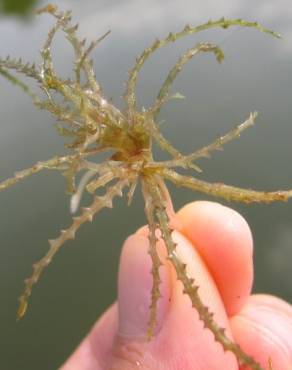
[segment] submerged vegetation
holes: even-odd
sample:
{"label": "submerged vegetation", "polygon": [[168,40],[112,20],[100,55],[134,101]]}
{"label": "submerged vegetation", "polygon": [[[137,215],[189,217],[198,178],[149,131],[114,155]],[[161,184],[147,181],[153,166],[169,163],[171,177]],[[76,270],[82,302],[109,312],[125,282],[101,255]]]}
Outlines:
{"label": "submerged vegetation", "polygon": [[[146,61],[156,50],[185,36],[218,27],[225,29],[233,26],[248,27],[278,37],[280,36],[255,22],[249,22],[239,19],[221,19],[196,26],[186,26],[182,31],[170,34],[164,39],[158,39],[141,53],[129,75],[124,96],[125,109],[121,110],[114,106],[104,95],[96,79],[90,54],[95,47],[106,37],[108,33],[88,45],[76,36],[78,25],[71,24],[71,12],[60,12],[55,5],[48,5],[37,12],[49,13],[57,20],[49,32],[41,51],[41,65],[32,64],[8,57],[0,60],[0,74],[22,89],[30,95],[36,107],[51,112],[60,122],[57,127],[59,134],[73,140],[64,146],[70,150],[70,155],[55,156],[48,160],[38,162],[31,167],[18,172],[11,178],[0,183],[0,190],[4,190],[31,175],[46,169],[60,171],[67,181],[67,191],[71,193],[71,213],[77,212],[84,191],[90,192],[93,198],[91,205],[82,209],[79,216],[73,218],[70,228],[61,231],[57,238],[49,240],[50,247],[48,253],[39,261],[33,265],[33,273],[25,282],[25,289],[21,296],[17,317],[22,318],[26,312],[33,286],[39,279],[43,271],[49,264],[56,253],[67,240],[74,238],[77,231],[85,222],[91,221],[100,210],[113,207],[113,199],[127,190],[128,203],[131,203],[138,181],[142,186],[142,191],[145,202],[145,212],[149,229],[149,254],[152,260],[152,271],[153,280],[147,336],[151,339],[156,323],[157,305],[160,295],[160,283],[159,270],[161,263],[156,247],[158,229],[165,244],[168,259],[173,266],[186,294],[206,327],[213,332],[216,341],[220,342],[224,349],[233,352],[241,365],[248,366],[254,370],[260,370],[264,368],[226,336],[224,328],[219,327],[213,319],[213,315],[200,299],[200,289],[188,275],[186,271],[187,266],[179,258],[169,222],[173,216],[170,197],[165,182],[167,180],[178,186],[232,201],[248,203],[254,202],[267,203],[278,201],[285,201],[292,196],[292,190],[285,191],[263,192],[239,188],[219,183],[211,183],[177,172],[175,168],[188,169],[195,172],[201,171],[195,161],[201,158],[208,157],[233,139],[238,138],[243,131],[254,124],[257,112],[251,113],[245,121],[229,132],[207,145],[189,154],[182,154],[162,135],[157,124],[157,118],[163,105],[172,99],[181,98],[181,94],[170,94],[171,87],[178,74],[191,59],[201,53],[212,53],[220,64],[224,58],[224,53],[218,46],[208,42],[198,43],[183,54],[169,72],[153,104],[149,108],[137,111],[135,93],[138,74]],[[55,71],[51,53],[51,45],[58,30],[62,30],[75,53],[74,68],[74,79],[62,79]],[[42,98],[31,91],[30,87],[16,77],[13,72],[35,79],[43,93]],[[157,145],[169,154],[169,159],[164,161],[156,161],[153,156],[153,145]],[[109,153],[104,161],[97,160],[99,153]],[[96,191],[104,188],[104,196],[96,195]],[[76,187],[75,179],[81,172],[82,176]],[[61,104],[58,96],[64,98]],[[268,363],[264,366],[272,367]]]}

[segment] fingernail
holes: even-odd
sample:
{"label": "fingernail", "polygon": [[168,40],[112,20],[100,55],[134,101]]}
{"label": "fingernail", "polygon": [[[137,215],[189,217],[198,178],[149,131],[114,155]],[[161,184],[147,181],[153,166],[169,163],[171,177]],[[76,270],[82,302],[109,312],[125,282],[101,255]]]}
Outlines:
{"label": "fingernail", "polygon": [[[125,243],[122,252],[120,262],[118,286],[119,322],[119,334],[122,336],[142,339],[146,339],[147,329],[150,315],[150,311],[149,307],[151,302],[152,276],[151,274],[152,262],[148,252],[149,242],[147,237],[136,234],[128,238]],[[168,310],[171,291],[170,290],[170,277],[166,266],[161,266],[159,270],[161,281],[160,286],[160,292],[162,296],[159,299],[157,307],[157,322],[154,331],[155,336],[161,329],[163,322]]]}

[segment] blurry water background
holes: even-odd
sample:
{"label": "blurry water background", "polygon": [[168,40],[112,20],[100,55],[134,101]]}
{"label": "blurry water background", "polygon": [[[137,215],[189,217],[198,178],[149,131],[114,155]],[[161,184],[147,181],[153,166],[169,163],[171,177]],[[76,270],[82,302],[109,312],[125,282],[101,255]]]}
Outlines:
{"label": "blurry water background", "polygon": [[[204,171],[200,178],[258,189],[274,189],[292,187],[291,152],[292,128],[292,9],[290,0],[177,0],[67,1],[56,1],[60,9],[72,9],[75,20],[80,23],[80,36],[90,39],[98,38],[109,29],[113,31],[94,52],[95,70],[105,94],[121,107],[127,71],[135,62],[135,57],[157,37],[164,37],[168,32],[181,30],[186,23],[197,24],[224,16],[257,20],[282,34],[285,38],[280,41],[250,29],[214,30],[190,37],[162,49],[149,59],[142,71],[138,85],[140,107],[150,105],[169,69],[185,49],[202,40],[216,42],[225,49],[226,61],[221,65],[216,64],[212,55],[203,55],[190,62],[178,78],[173,91],[187,95],[185,100],[172,102],[161,112],[162,129],[176,146],[186,153],[207,143],[245,119],[252,110],[260,111],[255,127],[244,133],[240,139],[228,144],[223,152],[214,153],[213,158],[199,162]],[[116,282],[119,254],[124,239],[145,221],[141,196],[137,191],[132,207],[128,208],[122,199],[115,200],[113,211],[106,210],[96,217],[95,222],[82,227],[75,240],[67,244],[58,254],[34,289],[27,315],[19,324],[15,322],[17,299],[23,288],[23,279],[31,274],[31,264],[45,254],[48,248],[47,239],[56,236],[61,228],[65,228],[70,224],[69,197],[64,194],[64,179],[57,173],[43,172],[0,194],[0,228],[1,238],[0,261],[0,368],[4,370],[43,370],[56,369],[68,356],[88,331],[97,318],[116,297]],[[1,78],[0,87],[0,180],[10,177],[15,170],[27,167],[39,160],[43,160],[63,151],[63,139],[56,134],[53,118],[46,112],[37,111],[24,93]],[[255,292],[270,292],[292,302],[291,262],[292,258],[292,201],[288,204],[260,205],[231,205],[248,220],[253,233],[255,246]],[[0,20],[0,55],[22,56],[24,60],[39,61],[39,51],[53,20],[48,15],[23,19],[1,15]],[[73,51],[59,33],[53,50],[56,68],[62,76],[71,76]],[[176,209],[195,199],[207,199],[202,195],[170,187]]]}

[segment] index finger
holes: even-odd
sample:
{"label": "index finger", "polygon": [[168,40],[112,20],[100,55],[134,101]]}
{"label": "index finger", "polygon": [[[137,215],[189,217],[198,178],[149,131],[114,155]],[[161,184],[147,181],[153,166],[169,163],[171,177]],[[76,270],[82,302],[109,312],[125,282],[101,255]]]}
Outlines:
{"label": "index finger", "polygon": [[188,238],[198,251],[212,275],[216,283],[227,312],[228,316],[232,316],[240,311],[250,294],[253,281],[253,247],[252,236],[248,225],[242,216],[235,211],[218,203],[203,201],[198,201],[189,204],[184,207],[177,213],[177,217],[180,224],[180,232]]}

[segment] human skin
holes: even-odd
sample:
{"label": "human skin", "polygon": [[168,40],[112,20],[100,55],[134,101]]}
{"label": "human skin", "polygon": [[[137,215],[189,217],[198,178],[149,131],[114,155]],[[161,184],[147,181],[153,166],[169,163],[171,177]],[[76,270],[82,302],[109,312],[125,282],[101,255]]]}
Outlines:
{"label": "human skin", "polygon": [[[232,353],[223,351],[221,344],[214,341],[214,335],[204,327],[196,312],[191,306],[189,298],[182,293],[182,285],[176,278],[173,269],[167,261],[160,269],[161,277],[161,296],[158,307],[158,323],[153,337],[149,342],[146,337],[152,279],[151,274],[151,261],[147,251],[148,245],[147,230],[144,226],[128,238],[124,244],[121,256],[118,284],[118,301],[111,306],[97,322],[91,331],[60,370],[230,370],[239,370],[237,363]],[[180,257],[187,262],[189,275],[194,278],[202,300],[214,314],[215,321],[226,329],[226,334],[240,345],[244,351],[254,357],[265,369],[269,368],[269,360],[275,370],[292,370],[292,306],[280,299],[267,295],[251,295],[253,276],[253,246],[251,232],[245,220],[235,211],[217,203],[207,202],[195,202],[185,206],[174,216],[173,225],[175,229],[173,234]],[[159,242],[159,251],[161,258],[165,260],[163,243]]]}

